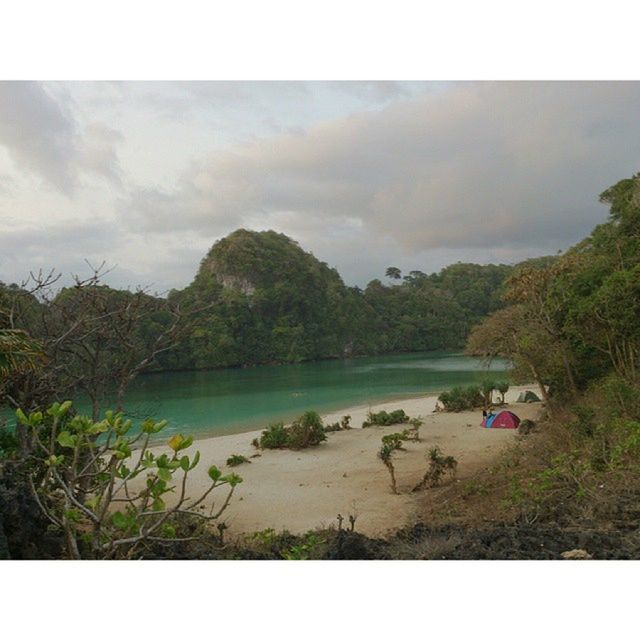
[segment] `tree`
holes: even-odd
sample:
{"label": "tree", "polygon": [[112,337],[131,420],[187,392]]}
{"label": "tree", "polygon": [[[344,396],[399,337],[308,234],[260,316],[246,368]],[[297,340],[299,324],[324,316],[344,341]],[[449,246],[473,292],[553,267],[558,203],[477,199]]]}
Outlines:
{"label": "tree", "polygon": [[549,335],[541,329],[537,323],[531,321],[522,305],[514,305],[491,314],[484,322],[473,329],[467,342],[466,354],[483,357],[489,361],[498,356],[508,358],[515,364],[512,374],[516,380],[529,381],[532,377],[538,385],[550,411],[552,410],[546,386],[557,367],[553,356],[552,341]]}
{"label": "tree", "polygon": [[551,338],[554,350],[558,352],[563,364],[568,385],[573,394],[577,392],[571,346],[564,327],[564,320],[567,307],[565,289],[556,285],[570,269],[570,265],[565,261],[557,261],[543,268],[537,265],[524,265],[517,269],[507,280],[505,297],[508,302],[520,304],[523,311],[529,321],[535,323]]}
{"label": "tree", "polygon": [[84,279],[75,275],[74,286],[56,291],[55,286],[60,276],[54,272],[33,274],[21,287],[5,288],[0,299],[4,323],[12,331],[27,331],[38,343],[46,366],[23,368],[8,387],[4,397],[14,407],[29,411],[80,392],[87,395],[92,405],[92,418],[96,420],[106,396],[113,394],[117,410],[123,407],[126,390],[137,375],[155,365],[162,354],[174,348],[190,328],[189,319],[180,306],[150,295],[145,290],[119,291],[101,284],[105,273],[103,264]]}
{"label": "tree", "polygon": [[30,337],[26,332],[18,329],[0,329],[0,384],[8,379],[11,375],[19,372],[30,371],[34,370],[43,359],[43,354],[41,345]]}
{"label": "tree", "polygon": [[378,456],[386,467],[390,475],[392,493],[398,494],[395,475],[395,470],[392,459],[393,454],[397,447],[392,443],[383,443],[378,453]]}
{"label": "tree", "polygon": [[483,396],[484,406],[486,410],[490,409],[493,402],[493,392],[496,388],[496,382],[493,380],[484,380],[481,384],[481,388]]}
{"label": "tree", "polygon": [[496,389],[500,394],[500,398],[501,404],[505,404],[505,395],[508,390],[510,386],[508,381],[503,380],[496,383]]}
{"label": "tree", "polygon": [[[53,404],[46,412],[36,411],[28,415],[17,410],[18,421],[28,429],[32,442],[34,465],[30,480],[33,493],[42,511],[51,523],[63,532],[68,558],[136,558],[147,543],[184,541],[191,538],[180,537],[177,532],[184,518],[196,518],[207,523],[218,519],[227,507],[236,487],[242,480],[237,474],[223,475],[217,467],[212,466],[207,470],[211,485],[197,498],[188,497],[188,474],[199,464],[199,451],[191,458],[181,453],[191,446],[193,438],[176,434],[167,443],[173,453],[157,455],[150,450],[150,441],[166,427],[167,421],[143,420],[136,435],[132,435],[132,422],[119,413],[106,412],[104,420],[96,421],[84,416],[73,415],[71,401]],[[214,490],[225,485],[229,490],[218,509],[211,504],[208,514],[198,509]],[[166,503],[167,495],[175,495],[172,506]]]}
{"label": "tree", "polygon": [[401,271],[400,269],[396,267],[391,266],[387,268],[385,273],[386,277],[397,280],[400,280],[402,276],[401,275]]}

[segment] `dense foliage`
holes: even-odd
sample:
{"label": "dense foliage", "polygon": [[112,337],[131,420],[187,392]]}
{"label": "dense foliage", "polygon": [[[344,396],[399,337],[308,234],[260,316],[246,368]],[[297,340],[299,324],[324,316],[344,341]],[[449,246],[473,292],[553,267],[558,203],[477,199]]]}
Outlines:
{"label": "dense foliage", "polygon": [[[13,332],[0,335],[3,342],[35,339],[43,344],[43,357],[55,363],[38,382],[37,389],[21,380],[14,388],[14,406],[37,406],[70,397],[78,390],[91,397],[96,418],[110,382],[119,407],[127,386],[136,374],[146,370],[196,369],[299,361],[397,352],[461,348],[472,326],[501,306],[501,286],[513,267],[456,263],[433,275],[414,270],[404,277],[396,267],[388,268],[389,285],[373,279],[364,290],[346,286],[337,271],[305,251],[285,235],[271,231],[257,232],[239,229],[216,243],[202,262],[193,282],[183,290],[172,290],[166,299],[143,290],[119,291],[104,285],[98,272],[84,281],[76,278],[76,285],[58,290],[45,277],[23,286],[0,284],[0,330]],[[20,352],[14,348],[12,358],[20,358]]]}
{"label": "dense foliage", "polygon": [[618,403],[624,412],[632,409],[629,399],[636,395],[640,381],[640,232],[640,176],[619,182],[601,195],[601,201],[610,204],[610,216],[607,222],[596,227],[590,236],[552,261],[531,261],[518,266],[505,282],[505,300],[508,306],[493,313],[471,333],[468,343],[468,353],[490,357],[501,355],[510,358],[515,364],[514,378],[525,380],[535,379],[547,403],[553,408],[550,396],[572,397],[593,385],[606,384],[617,388]]}

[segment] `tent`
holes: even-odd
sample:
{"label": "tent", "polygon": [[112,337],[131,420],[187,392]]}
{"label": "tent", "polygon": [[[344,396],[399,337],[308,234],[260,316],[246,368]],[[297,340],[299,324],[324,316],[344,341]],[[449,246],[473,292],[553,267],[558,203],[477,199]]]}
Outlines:
{"label": "tent", "polygon": [[517,402],[521,403],[525,403],[540,402],[540,398],[533,392],[529,390],[520,393],[518,397]]}
{"label": "tent", "polygon": [[510,411],[500,411],[498,414],[491,414],[482,420],[482,426],[489,428],[494,428],[517,429],[520,422],[520,418]]}

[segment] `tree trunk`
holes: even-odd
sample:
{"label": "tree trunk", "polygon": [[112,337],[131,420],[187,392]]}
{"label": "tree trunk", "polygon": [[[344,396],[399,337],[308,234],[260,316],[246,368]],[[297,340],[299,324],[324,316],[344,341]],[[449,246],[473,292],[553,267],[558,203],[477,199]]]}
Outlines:
{"label": "tree trunk", "polygon": [[391,479],[391,488],[393,493],[395,494],[399,493],[397,491],[395,475],[394,467],[392,463],[390,462],[385,462],[385,464],[388,468]]}
{"label": "tree trunk", "polygon": [[531,364],[529,364],[530,369],[539,388],[549,414],[551,417],[553,414],[553,410],[550,399],[548,395],[547,390],[535,366]]}

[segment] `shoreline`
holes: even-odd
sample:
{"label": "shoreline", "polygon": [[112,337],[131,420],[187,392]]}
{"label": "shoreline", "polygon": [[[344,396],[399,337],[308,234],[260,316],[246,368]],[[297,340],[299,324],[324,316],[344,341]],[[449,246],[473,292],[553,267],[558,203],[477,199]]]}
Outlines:
{"label": "shoreline", "polygon": [[[344,415],[351,415],[353,429],[327,433],[327,441],[318,446],[298,451],[284,450],[256,450],[250,442],[262,433],[263,429],[198,439],[185,453],[192,455],[199,449],[202,462],[191,472],[187,486],[189,495],[196,496],[210,486],[206,470],[214,463],[225,473],[236,472],[243,478],[221,519],[229,526],[228,537],[266,529],[299,533],[335,524],[339,513],[346,518],[351,514],[357,517],[356,530],[370,536],[383,536],[401,527],[417,516],[420,501],[428,495],[428,490],[412,494],[411,489],[421,478],[427,467],[425,456],[431,447],[438,446],[445,455],[453,455],[459,463],[455,482],[463,482],[480,469],[490,464],[515,437],[516,430],[487,429],[480,426],[481,410],[456,413],[434,412],[436,395],[423,395],[418,397],[350,408],[321,415],[325,424],[337,421]],[[388,472],[377,456],[382,436],[404,429],[406,425],[360,428],[368,411],[401,409],[411,417],[422,417],[424,423],[420,430],[421,442],[405,442],[405,451],[398,451],[394,457],[399,496],[390,493]],[[511,387],[506,395],[507,408],[525,419],[534,419],[542,405],[514,403],[518,394],[534,385]],[[226,465],[226,459],[233,454],[246,456],[251,462],[231,468]],[[227,494],[223,487],[209,496],[219,505]],[[153,447],[156,452],[170,451],[165,445]],[[212,500],[206,499],[207,512]]]}

